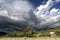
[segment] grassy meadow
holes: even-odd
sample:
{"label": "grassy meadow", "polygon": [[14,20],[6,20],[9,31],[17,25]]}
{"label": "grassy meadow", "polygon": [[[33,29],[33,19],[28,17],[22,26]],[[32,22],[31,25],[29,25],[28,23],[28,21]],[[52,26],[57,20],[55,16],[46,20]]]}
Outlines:
{"label": "grassy meadow", "polygon": [[[45,30],[38,31],[32,30],[29,28],[23,28],[21,31],[15,32],[10,33],[6,35],[2,34],[0,34],[0,40],[60,40],[60,26],[58,27]],[[55,34],[51,36],[50,33],[51,31],[55,33]],[[54,37],[54,35],[55,35],[55,36]]]}

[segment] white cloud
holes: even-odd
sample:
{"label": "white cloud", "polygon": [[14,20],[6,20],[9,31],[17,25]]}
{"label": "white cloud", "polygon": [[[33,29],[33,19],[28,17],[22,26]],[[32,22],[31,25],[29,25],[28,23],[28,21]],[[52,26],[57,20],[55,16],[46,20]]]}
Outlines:
{"label": "white cloud", "polygon": [[59,22],[60,20],[60,9],[52,8],[51,10],[51,8],[55,3],[53,2],[58,1],[56,3],[59,1],[60,1],[60,0],[55,0],[56,1],[50,0],[48,0],[45,5],[41,5],[35,9],[39,10],[36,12],[34,12],[36,16],[40,19],[41,23],[40,21],[40,26],[43,26],[41,25],[46,26],[52,25],[57,23],[55,22]]}
{"label": "white cloud", "polygon": [[[49,9],[53,6],[53,2],[54,1],[51,0],[47,1],[48,2],[44,5],[40,5],[39,7],[36,8],[38,9],[37,13],[34,13],[38,16],[36,17],[40,17],[38,15],[44,14],[48,14],[47,11],[48,13]],[[46,12],[46,13],[45,13],[45,12]]]}
{"label": "white cloud", "polygon": [[47,8],[48,9],[53,5],[53,1],[51,0],[48,1],[48,3],[47,1],[45,5],[41,5],[38,7],[37,8],[38,10],[42,10]]}
{"label": "white cloud", "polygon": [[8,16],[8,12],[5,10],[1,11],[0,12],[0,16]]}
{"label": "white cloud", "polygon": [[60,15],[60,11],[59,10],[58,15]]}
{"label": "white cloud", "polygon": [[54,8],[50,10],[50,16],[57,16],[58,14],[59,9],[56,9]]}
{"label": "white cloud", "polygon": [[11,16],[10,18],[16,21],[18,21],[18,18],[16,17]]}

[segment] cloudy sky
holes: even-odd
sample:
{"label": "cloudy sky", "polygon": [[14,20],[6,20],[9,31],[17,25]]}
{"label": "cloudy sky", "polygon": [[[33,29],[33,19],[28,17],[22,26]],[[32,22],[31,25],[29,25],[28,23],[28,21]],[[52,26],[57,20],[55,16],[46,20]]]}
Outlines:
{"label": "cloudy sky", "polygon": [[[60,26],[59,23],[60,25],[60,0],[0,0],[0,21],[3,20],[3,22],[7,20],[9,21],[7,22],[11,22],[11,24],[13,19],[13,24],[15,22],[16,25],[16,23],[15,21],[19,21],[19,22],[17,22],[18,25],[20,21],[21,22],[22,21],[26,23],[27,23],[27,25],[38,28],[48,28],[56,26]],[[6,20],[3,19],[7,18],[6,19]],[[8,19],[9,19],[10,20],[8,20]],[[0,24],[1,24],[1,23],[0,22]],[[23,24],[24,24],[25,23],[23,23]]]}

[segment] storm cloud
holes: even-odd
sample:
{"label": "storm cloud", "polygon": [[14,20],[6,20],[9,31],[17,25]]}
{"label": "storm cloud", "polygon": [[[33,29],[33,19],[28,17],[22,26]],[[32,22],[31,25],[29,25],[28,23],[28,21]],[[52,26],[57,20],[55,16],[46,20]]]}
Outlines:
{"label": "storm cloud", "polygon": [[24,20],[23,16],[26,15],[27,15],[27,13],[34,7],[27,1],[29,0],[0,0],[0,15],[9,17],[10,18],[14,20]]}
{"label": "storm cloud", "polygon": [[28,17],[29,19],[29,15],[28,14],[31,9],[33,9],[33,7],[29,1],[27,0],[0,0],[0,32],[3,31],[1,32],[6,32],[7,33],[20,30],[20,28],[27,24],[28,26],[27,22],[25,22]]}
{"label": "storm cloud", "polygon": [[[19,28],[21,28],[25,25],[30,26],[28,27],[32,27],[32,29],[45,29],[50,28],[56,26],[58,26],[59,25],[60,27],[59,23],[60,25],[60,9],[54,8],[52,8],[53,5],[59,2],[60,2],[59,0],[49,0],[44,4],[42,4],[35,9],[34,10],[34,6],[27,0],[0,0],[0,31],[2,31],[8,33],[13,31],[17,31],[21,29]],[[4,30],[3,31],[3,29],[4,29]]]}

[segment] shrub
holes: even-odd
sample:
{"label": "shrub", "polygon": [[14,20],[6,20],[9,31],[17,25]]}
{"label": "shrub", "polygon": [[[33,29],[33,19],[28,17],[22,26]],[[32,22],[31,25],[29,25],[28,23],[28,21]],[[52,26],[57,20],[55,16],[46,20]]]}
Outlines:
{"label": "shrub", "polygon": [[27,33],[26,31],[26,37],[33,37],[33,32],[32,31],[28,31]]}
{"label": "shrub", "polygon": [[23,37],[24,35],[24,33],[22,32],[12,32],[12,33],[5,35],[8,37]]}
{"label": "shrub", "polygon": [[13,32],[8,34],[5,36],[10,37],[16,37],[17,35],[16,36],[17,32]]}
{"label": "shrub", "polygon": [[55,35],[60,37],[60,31],[57,31],[56,33],[57,34]]}

